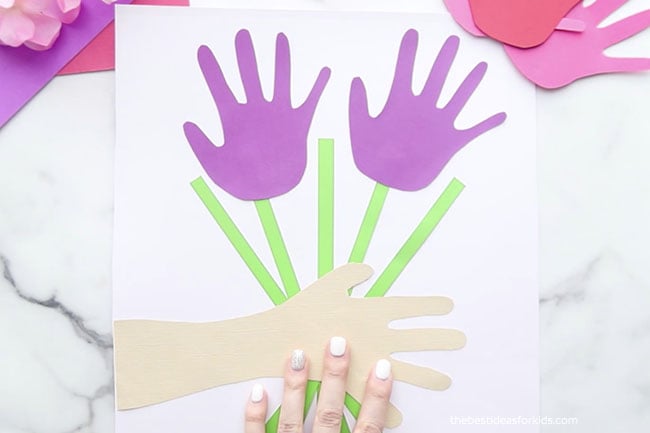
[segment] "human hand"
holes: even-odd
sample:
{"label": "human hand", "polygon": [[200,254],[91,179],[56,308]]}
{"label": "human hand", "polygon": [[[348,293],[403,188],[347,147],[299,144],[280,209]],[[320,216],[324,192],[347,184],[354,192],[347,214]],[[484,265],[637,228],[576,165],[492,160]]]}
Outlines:
{"label": "human hand", "polygon": [[197,158],[213,182],[234,196],[244,200],[268,199],[288,192],[299,183],[306,167],[307,135],[317,104],[330,76],[329,67],[322,68],[306,100],[298,108],[293,108],[291,101],[290,75],[291,71],[289,44],[286,36],[282,33],[277,34],[274,91],[273,97],[269,102],[264,98],[251,37],[246,29],[237,32],[235,43],[238,65],[247,101],[241,103],[236,99],[226,81],[221,68],[208,46],[201,46],[198,51],[198,61],[219,113],[224,135],[224,144],[216,147],[199,126],[191,122],[185,123],[184,129],[186,137]]}
{"label": "human hand", "polygon": [[[346,384],[351,358],[351,351],[343,337],[332,337],[323,357],[322,382],[316,410],[316,416],[311,433],[339,433],[342,421]],[[303,421],[305,402],[305,392],[309,376],[310,364],[303,350],[294,350],[285,365],[284,374],[284,391],[278,426],[278,433],[288,433],[303,432]],[[391,363],[383,358],[377,362],[374,368],[367,377],[361,409],[353,433],[381,433],[385,425],[393,379],[391,372]],[[262,386],[257,384],[253,388],[245,413],[245,433],[264,433],[266,416],[268,408],[268,398]]]}
{"label": "human hand", "polygon": [[386,103],[379,116],[373,117],[369,114],[366,90],[363,81],[358,77],[352,81],[349,105],[350,134],[355,164],[364,174],[380,183],[401,190],[412,191],[424,188],[432,182],[455,153],[478,136],[503,123],[506,117],[506,113],[498,113],[467,129],[459,130],[454,126],[455,120],[484,77],[488,65],[484,62],[479,63],[466,77],[446,106],[440,108],[436,105],[459,45],[459,37],[453,36],[448,38],[439,53],[421,93],[415,96],[412,87],[413,70],[419,34],[411,28],[403,37],[398,56],[393,83]]}
{"label": "human hand", "polygon": [[520,49],[512,46],[504,45],[507,54],[518,69],[533,82],[544,88],[557,88],[567,85],[580,78],[603,73],[640,71],[650,69],[650,58],[618,58],[606,56],[604,50],[650,27],[650,10],[643,11],[604,27],[598,27],[601,22],[624,4],[628,0],[597,0],[587,8],[581,3],[576,6],[567,14],[566,18],[584,22],[586,28],[581,32],[554,31],[544,43],[531,49]]}

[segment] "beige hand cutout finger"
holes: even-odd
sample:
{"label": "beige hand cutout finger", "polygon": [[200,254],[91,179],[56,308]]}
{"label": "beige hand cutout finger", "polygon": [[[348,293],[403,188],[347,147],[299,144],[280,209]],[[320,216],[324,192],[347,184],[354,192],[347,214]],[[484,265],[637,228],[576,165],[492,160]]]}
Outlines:
{"label": "beige hand cutout finger", "polygon": [[[443,329],[394,330],[387,327],[390,322],[401,318],[448,313],[453,306],[450,299],[441,297],[350,298],[346,291],[369,278],[373,272],[369,266],[361,264],[347,264],[329,273],[280,306],[258,314],[219,322],[194,323],[145,320],[120,320],[114,322],[117,409],[131,409],[161,402],[222,385],[264,377],[282,377],[285,355],[297,347],[309,354],[321,354],[323,342],[335,335],[344,335],[353,351],[348,383],[348,392],[357,399],[362,399],[368,367],[381,358],[389,358],[391,353],[426,350],[451,350],[461,348],[465,343],[465,336],[460,331]],[[395,379],[431,389],[446,389],[450,383],[449,377],[433,370],[393,361]],[[309,379],[320,380],[322,361],[320,356],[313,355]],[[393,406],[389,412],[387,427],[399,425],[402,416]]]}

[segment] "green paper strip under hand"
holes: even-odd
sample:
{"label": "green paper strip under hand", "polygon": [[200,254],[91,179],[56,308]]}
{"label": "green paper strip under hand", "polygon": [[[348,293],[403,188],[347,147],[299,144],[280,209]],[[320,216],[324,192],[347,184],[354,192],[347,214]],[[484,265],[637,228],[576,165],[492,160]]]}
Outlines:
{"label": "green paper strip under hand", "polygon": [[371,240],[375,230],[378,220],[383,208],[389,189],[390,188],[377,182],[374,189],[356,238],[353,248],[348,261],[351,263],[363,263]]}
{"label": "green paper strip under hand", "polygon": [[192,187],[203,203],[255,277],[274,304],[279,305],[285,301],[286,297],[257,255],[242,234],[221,204],[217,198],[210,189],[201,176],[190,183]]}
{"label": "green paper strip under hand", "polygon": [[386,268],[379,277],[365,296],[368,297],[380,297],[385,295],[392,285],[420,248],[428,238],[464,188],[464,184],[457,179],[454,178],[435,202],[410,236]]}
{"label": "green paper strip under hand", "polygon": [[279,417],[280,415],[281,405],[272,415],[267,422],[265,426],[265,433],[277,433],[279,422]]}
{"label": "green paper strip under hand", "polygon": [[334,139],[319,139],[318,143],[319,147],[318,160],[318,277],[321,277],[333,269],[334,255],[334,144]]}
{"label": "green paper strip under hand", "polygon": [[299,293],[300,289],[294,270],[273,209],[269,200],[255,200],[256,209],[261,222],[270,248],[284,287],[286,293],[289,298]]}

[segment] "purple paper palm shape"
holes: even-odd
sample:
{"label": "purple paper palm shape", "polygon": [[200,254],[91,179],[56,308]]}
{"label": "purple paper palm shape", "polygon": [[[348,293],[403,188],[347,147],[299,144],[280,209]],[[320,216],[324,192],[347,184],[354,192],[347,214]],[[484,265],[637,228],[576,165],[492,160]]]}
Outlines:
{"label": "purple paper palm shape", "polygon": [[437,176],[453,155],[475,138],[505,121],[506,113],[498,113],[470,128],[463,130],[455,129],[454,121],[480,83],[487,69],[486,62],[479,63],[468,75],[445,107],[439,109],[436,104],[459,45],[459,37],[449,37],[438,54],[421,94],[415,95],[412,89],[412,75],[419,34],[411,28],[403,37],[400,48],[393,82],[385,107],[377,117],[370,117],[366,92],[363,82],[358,76],[352,81],[349,106],[350,135],[355,163],[364,174],[380,183],[400,190],[413,191],[427,187]]}
{"label": "purple paper palm shape", "polygon": [[268,199],[288,192],[298,184],[306,168],[307,136],[316,106],[330,75],[330,68],[322,68],[311,91],[302,105],[292,108],[290,90],[290,54],[288,40],[282,32],[277,35],[274,92],[272,99],[268,102],[263,95],[253,45],[249,32],[244,29],[237,33],[235,42],[238,65],[247,102],[241,103],[236,99],[226,81],[220,66],[209,48],[202,45],[198,51],[198,61],[219,112],[224,135],[223,146],[216,146],[195,123],[187,122],[184,126],[185,135],[194,153],[213,182],[234,196],[244,200],[257,200]]}

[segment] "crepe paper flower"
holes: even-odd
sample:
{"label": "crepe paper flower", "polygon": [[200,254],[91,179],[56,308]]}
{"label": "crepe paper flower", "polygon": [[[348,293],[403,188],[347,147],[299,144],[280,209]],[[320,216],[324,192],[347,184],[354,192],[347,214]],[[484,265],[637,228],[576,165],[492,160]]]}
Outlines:
{"label": "crepe paper flower", "polygon": [[[224,135],[224,145],[216,146],[195,123],[187,122],[184,126],[185,135],[197,158],[212,181],[230,194],[242,200],[253,200],[286,292],[289,297],[299,292],[300,288],[269,199],[288,192],[298,184],[304,173],[307,157],[307,136],[315,109],[330,76],[329,68],[322,68],[309,94],[303,103],[295,109],[292,105],[290,87],[290,52],[287,37],[280,32],[276,39],[275,83],[273,98],[266,101],[262,92],[255,54],[250,34],[246,29],[238,31],[235,40],[236,54],[241,78],[246,97],[246,103],[237,101],[226,81],[220,66],[209,47],[201,46],[198,51],[198,61],[219,113]],[[246,261],[260,282],[267,281],[267,293],[275,290],[268,277],[268,272],[255,272],[259,265]],[[206,203],[206,194],[201,197],[207,207],[226,212],[220,204]],[[233,243],[245,260],[252,258]],[[230,217],[214,218],[226,222]]]}
{"label": "crepe paper flower", "polygon": [[69,24],[75,21],[78,16],[81,5],[81,0],[0,0],[0,45],[15,47],[23,45],[34,50],[40,51],[50,49],[59,36],[62,24]]}
{"label": "crepe paper flower", "polygon": [[[580,78],[606,73],[643,71],[650,69],[650,58],[619,58],[606,56],[603,50],[639,33],[650,26],[650,10],[643,11],[604,27],[597,27],[601,22],[624,4],[627,0],[597,0],[588,8],[579,3],[565,17],[565,22],[581,23],[581,27],[569,29],[574,31],[561,31],[556,29],[544,43],[533,48],[521,49],[504,44],[504,49],[517,69],[529,80],[541,87],[552,89],[565,86]],[[449,11],[458,23],[469,32],[477,36],[486,36],[473,24],[469,0],[445,0]]]}
{"label": "crepe paper flower", "polygon": [[[360,171],[377,182],[350,256],[349,262],[362,262],[364,258],[390,187],[405,191],[414,191],[427,187],[438,175],[447,163],[457,152],[474,139],[504,122],[507,116],[502,111],[467,129],[461,131],[454,126],[455,119],[480,83],[487,69],[486,62],[479,63],[464,80],[446,106],[438,108],[436,104],[459,46],[459,38],[455,36],[448,37],[439,53],[421,93],[417,96],[412,89],[412,77],[418,38],[418,32],[409,29],[403,37],[398,56],[394,79],[385,107],[378,116],[372,117],[368,111],[368,102],[365,88],[361,79],[357,77],[352,82],[349,102],[351,143],[355,162]],[[459,181],[454,180],[443,195],[437,209],[437,215],[442,217],[462,189]]]}

